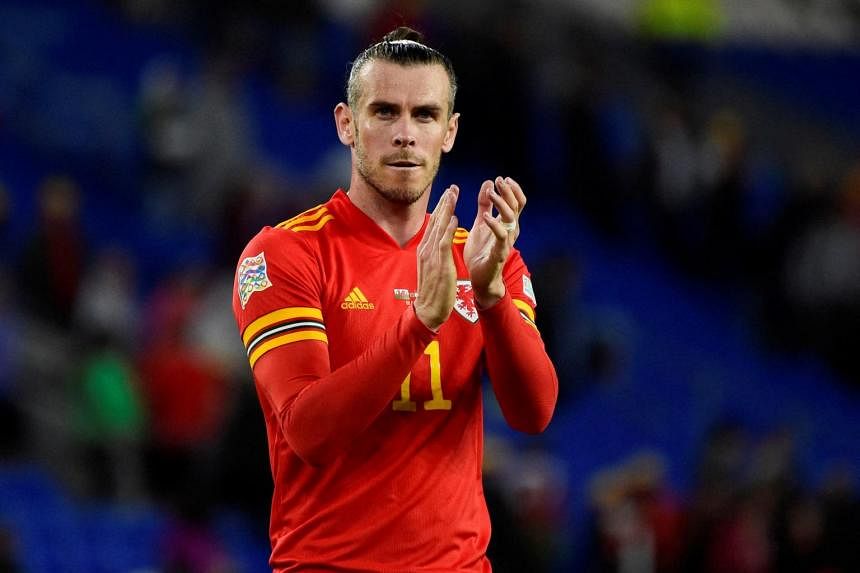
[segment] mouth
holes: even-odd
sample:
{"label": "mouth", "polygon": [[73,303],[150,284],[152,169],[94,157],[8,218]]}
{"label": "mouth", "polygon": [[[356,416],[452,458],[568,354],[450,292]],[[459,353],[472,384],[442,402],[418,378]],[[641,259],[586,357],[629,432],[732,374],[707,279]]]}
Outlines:
{"label": "mouth", "polygon": [[386,164],[390,167],[398,169],[409,169],[416,168],[420,166],[420,164],[415,162],[404,160],[399,160],[397,161],[389,162]]}
{"label": "mouth", "polygon": [[382,159],[386,166],[398,170],[411,170],[422,166],[423,164],[420,158],[406,153],[396,153]]}

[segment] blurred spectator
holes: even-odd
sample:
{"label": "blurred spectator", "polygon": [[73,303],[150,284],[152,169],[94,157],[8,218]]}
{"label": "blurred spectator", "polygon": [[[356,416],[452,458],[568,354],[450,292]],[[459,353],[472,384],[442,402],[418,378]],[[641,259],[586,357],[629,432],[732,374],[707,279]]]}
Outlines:
{"label": "blurred spectator", "polygon": [[665,462],[660,454],[643,450],[617,466],[597,472],[591,481],[590,500],[593,516],[593,544],[588,570],[596,572],[670,572],[679,570],[683,547],[683,508],[677,495],[672,492],[665,481]]}
{"label": "blurred spectator", "polygon": [[253,151],[251,118],[244,103],[242,79],[236,58],[226,54],[214,54],[204,61],[204,70],[196,77],[185,78],[177,65],[169,61],[153,60],[142,75],[140,90],[140,101],[147,172],[147,190],[151,223],[164,231],[170,231],[214,223],[223,211],[230,186],[252,166]]}
{"label": "blurred spectator", "polygon": [[183,269],[163,281],[152,295],[149,308],[149,335],[139,359],[143,390],[151,420],[151,433],[147,464],[154,493],[168,502],[175,502],[193,489],[211,493],[215,448],[223,430],[227,408],[227,388],[223,373],[208,357],[190,344],[188,337],[189,321],[198,308],[203,278],[197,268]]}
{"label": "blurred spectator", "polygon": [[146,418],[138,381],[130,360],[115,344],[108,333],[92,335],[91,348],[83,358],[81,378],[75,399],[78,409],[77,425],[86,462],[82,465],[88,469],[88,481],[85,493],[103,499],[138,500],[144,492],[142,480],[142,449]]}
{"label": "blurred spectator", "polygon": [[784,267],[787,296],[801,321],[800,331],[806,333],[806,343],[826,357],[845,378],[855,384],[860,378],[860,362],[856,352],[855,341],[860,339],[860,162],[844,176],[835,203],[835,211],[829,216],[818,221],[797,239],[789,253]]}
{"label": "blurred spectator", "polygon": [[735,504],[729,516],[717,523],[709,546],[705,568],[710,573],[770,573],[775,565],[775,547],[770,533],[772,508],[769,495],[763,486],[748,492]]}
{"label": "blurred spectator", "polygon": [[191,124],[198,146],[191,165],[191,187],[186,216],[193,225],[206,225],[215,222],[223,209],[227,193],[233,180],[252,167],[254,134],[251,117],[245,104],[242,80],[237,64],[230,56],[212,56],[206,61],[203,73],[190,85],[189,97],[194,103],[191,109]]}
{"label": "blurred spectator", "polygon": [[789,502],[778,517],[776,528],[777,551],[775,558],[775,570],[788,573],[798,573],[828,571],[829,569],[826,559],[824,541],[824,515],[820,502],[812,494],[802,494]]}
{"label": "blurred spectator", "polygon": [[137,340],[140,329],[140,313],[136,283],[135,261],[130,253],[121,248],[106,246],[100,249],[87,269],[83,277],[75,310],[75,324],[84,336],[105,337],[126,351],[132,350]]}
{"label": "blurred spectator", "polygon": [[719,524],[728,517],[739,490],[745,479],[745,471],[748,460],[748,439],[745,429],[739,424],[732,421],[721,421],[711,428],[705,438],[695,472],[695,481],[688,504],[684,542],[683,570],[691,572],[705,571],[708,558],[711,541]]}
{"label": "blurred spectator", "polygon": [[516,467],[510,467],[506,481],[514,516],[526,537],[537,551],[539,558],[529,567],[529,571],[551,570],[553,564],[564,551],[564,523],[567,512],[567,475],[563,461],[545,447],[536,443],[528,443],[517,456]]}
{"label": "blurred spectator", "polygon": [[655,162],[654,207],[656,211],[655,224],[660,242],[672,260],[688,273],[698,272],[707,262],[702,260],[708,229],[708,203],[707,188],[700,184],[700,147],[689,118],[689,111],[683,105],[667,103],[659,111],[653,133]]}
{"label": "blurred spectator", "polygon": [[19,279],[20,291],[27,301],[30,309],[39,317],[56,326],[68,327],[71,320],[83,270],[86,263],[87,249],[84,235],[80,220],[80,191],[76,182],[68,176],[49,176],[42,180],[38,189],[39,207],[38,225],[34,233],[26,239],[20,258],[20,274]]}
{"label": "blurred spectator", "polygon": [[718,109],[708,118],[704,139],[699,145],[699,176],[707,198],[704,247],[701,255],[704,275],[714,281],[725,281],[732,286],[743,280],[743,273],[749,270],[751,237],[752,233],[745,225],[746,204],[749,200],[747,161],[746,129],[741,118],[733,109]]}
{"label": "blurred spectator", "polygon": [[[519,453],[509,441],[500,436],[490,434],[486,436],[483,463],[484,490],[493,531],[487,552],[494,571],[501,573],[517,573],[523,571],[533,571],[537,573],[547,571],[554,547],[548,547],[554,540],[551,536],[542,539],[538,534],[537,528],[532,527],[523,520],[525,507],[520,505],[517,496],[517,484],[511,482],[517,475],[517,469],[522,467]],[[564,499],[559,498],[549,500],[555,508],[561,508]],[[543,470],[537,469],[538,474]]]}
{"label": "blurred spectator", "polygon": [[186,212],[191,182],[191,168],[195,155],[199,152],[201,134],[195,130],[192,115],[193,105],[186,81],[178,65],[168,60],[154,60],[145,67],[141,76],[139,101],[146,177],[144,189],[147,213],[152,222],[167,228],[175,228]]}

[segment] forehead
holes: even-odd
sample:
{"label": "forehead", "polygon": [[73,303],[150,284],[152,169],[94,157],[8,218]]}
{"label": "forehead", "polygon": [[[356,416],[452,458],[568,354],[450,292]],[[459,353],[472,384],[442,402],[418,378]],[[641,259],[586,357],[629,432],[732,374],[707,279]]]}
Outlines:
{"label": "forehead", "polygon": [[406,66],[383,60],[372,60],[360,71],[360,107],[374,101],[382,101],[399,104],[405,106],[434,104],[446,109],[449,99],[450,85],[447,73],[441,64],[419,64]]}

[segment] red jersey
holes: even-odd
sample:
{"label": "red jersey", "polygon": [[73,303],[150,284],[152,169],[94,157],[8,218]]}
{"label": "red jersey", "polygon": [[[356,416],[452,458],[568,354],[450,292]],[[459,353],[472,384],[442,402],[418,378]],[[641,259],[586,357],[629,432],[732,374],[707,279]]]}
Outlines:
{"label": "red jersey", "polygon": [[[459,279],[455,310],[436,334],[415,316],[410,302],[417,288],[416,251],[425,227],[402,248],[340,190],[328,202],[276,226],[264,228],[247,246],[238,265],[233,307],[250,362],[266,422],[274,490],[270,528],[272,547],[271,566],[278,571],[490,571],[485,554],[491,532],[481,484],[482,438],[481,372],[486,366],[509,424],[525,431],[541,431],[551,416],[557,393],[557,380],[534,323],[534,298],[527,269],[515,250],[503,270],[507,295],[489,310],[477,310],[462,253],[469,232],[458,228],[454,240],[454,257]],[[500,333],[487,337],[488,327]]]}

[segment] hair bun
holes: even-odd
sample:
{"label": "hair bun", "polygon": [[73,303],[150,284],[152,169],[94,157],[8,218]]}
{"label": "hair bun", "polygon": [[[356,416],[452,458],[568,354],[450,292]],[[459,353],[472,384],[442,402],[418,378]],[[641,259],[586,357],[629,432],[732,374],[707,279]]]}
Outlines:
{"label": "hair bun", "polygon": [[382,41],[387,42],[402,40],[408,40],[423,44],[424,42],[424,36],[419,32],[411,28],[404,26],[400,26],[384,36]]}

